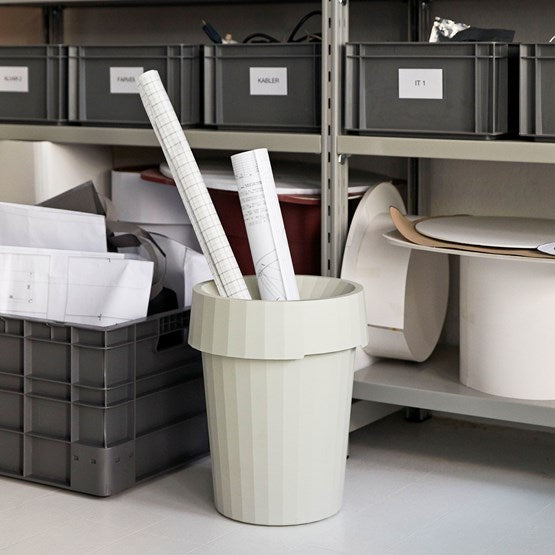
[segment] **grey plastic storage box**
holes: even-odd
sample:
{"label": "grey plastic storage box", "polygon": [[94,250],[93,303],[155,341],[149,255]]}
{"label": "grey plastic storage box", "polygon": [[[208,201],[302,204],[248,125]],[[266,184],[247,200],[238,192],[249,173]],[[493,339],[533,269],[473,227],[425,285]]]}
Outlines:
{"label": "grey plastic storage box", "polygon": [[69,46],[69,79],[70,83],[69,104],[69,120],[92,125],[113,125],[146,126],[150,125],[136,86],[136,78],[145,71],[157,69],[181,124],[185,126],[193,126],[199,124],[201,119],[200,106],[200,46],[179,44],[177,45],[150,45],[140,46],[130,45],[108,46]]}
{"label": "grey plastic storage box", "polygon": [[321,45],[317,43],[291,44],[270,44],[211,45],[204,48],[204,124],[225,129],[261,129],[319,131],[321,116]]}
{"label": "grey plastic storage box", "polygon": [[0,121],[16,123],[55,123],[66,122],[68,115],[68,47],[60,45],[40,45],[38,46],[0,46]]}
{"label": "grey plastic storage box", "polygon": [[477,138],[494,138],[510,132],[508,116],[509,74],[509,45],[496,43],[450,43],[352,43],[346,45],[345,129],[349,131],[371,134],[446,136]]}
{"label": "grey plastic storage box", "polygon": [[520,122],[519,129],[520,135],[554,141],[555,135],[555,42],[545,44],[520,44]]}
{"label": "grey plastic storage box", "polygon": [[190,311],[177,310],[106,328],[76,326],[31,319],[0,317],[0,474],[100,496],[108,496],[130,487],[142,480],[185,463],[209,451],[202,369],[200,354],[186,344]]}

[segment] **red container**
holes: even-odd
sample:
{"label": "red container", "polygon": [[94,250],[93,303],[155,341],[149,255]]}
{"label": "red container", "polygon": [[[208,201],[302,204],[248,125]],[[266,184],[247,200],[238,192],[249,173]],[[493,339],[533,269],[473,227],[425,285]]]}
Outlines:
{"label": "red container", "polygon": [[[320,238],[321,206],[319,197],[294,195],[278,195],[281,210],[294,268],[296,274],[305,274],[320,275]],[[245,275],[251,275],[255,273],[239,198],[238,193],[224,190],[208,189],[213,202],[238,263],[241,271]]]}
{"label": "red container", "polygon": [[[321,275],[321,200],[319,195],[279,194],[278,186],[278,197],[295,273],[299,275]],[[237,192],[212,187],[208,186],[208,190],[242,274],[251,276],[255,273],[239,198]],[[156,170],[148,170],[141,173],[143,179],[171,184],[175,184],[173,180],[163,175]],[[350,195],[348,208],[350,220],[364,191],[358,190]]]}

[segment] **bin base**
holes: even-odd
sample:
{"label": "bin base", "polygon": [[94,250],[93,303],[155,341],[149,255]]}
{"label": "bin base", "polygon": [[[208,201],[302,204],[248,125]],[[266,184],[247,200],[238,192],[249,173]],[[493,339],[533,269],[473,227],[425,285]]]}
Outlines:
{"label": "bin base", "polygon": [[342,351],[308,356],[298,360],[256,360],[225,357],[203,353],[203,362],[209,419],[209,430],[216,509],[225,516],[238,521],[263,525],[293,525],[318,521],[336,514],[340,509],[342,502],[353,380],[354,348]]}

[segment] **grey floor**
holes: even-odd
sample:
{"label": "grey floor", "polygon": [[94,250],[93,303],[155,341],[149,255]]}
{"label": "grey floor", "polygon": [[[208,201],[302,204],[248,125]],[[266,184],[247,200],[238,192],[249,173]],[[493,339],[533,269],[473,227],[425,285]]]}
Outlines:
{"label": "grey floor", "polygon": [[132,554],[279,554],[283,553],[320,554],[482,554],[555,554],[555,436],[548,433],[435,418],[420,424],[406,423],[398,413],[352,434],[347,468],[344,505],[339,514],[322,522],[292,527],[261,527],[237,523],[220,516],[213,508],[209,458],[181,470],[151,481],[111,498],[98,499],[0,477],[0,550],[6,553],[45,554],[85,553]]}

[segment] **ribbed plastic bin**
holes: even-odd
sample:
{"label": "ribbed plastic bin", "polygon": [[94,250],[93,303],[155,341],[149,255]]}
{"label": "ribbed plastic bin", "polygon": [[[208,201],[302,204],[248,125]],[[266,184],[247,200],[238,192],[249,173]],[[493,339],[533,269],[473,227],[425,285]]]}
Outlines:
{"label": "ribbed plastic bin", "polygon": [[69,111],[70,119],[82,124],[99,125],[114,125],[145,126],[150,125],[136,86],[136,77],[147,70],[157,70],[167,91],[181,124],[185,126],[193,126],[200,123],[200,47],[196,45],[176,44],[178,45],[162,45],[76,46],[69,47],[69,78],[70,82]]}
{"label": "ribbed plastic bin", "polygon": [[321,68],[321,45],[317,43],[300,44],[246,44],[205,46],[204,51],[204,123],[211,126],[233,129],[265,129],[319,131],[321,115]]}
{"label": "ribbed plastic bin", "polygon": [[55,123],[66,122],[68,115],[68,47],[60,45],[40,45],[38,46],[0,46],[0,121],[15,123]]}
{"label": "ribbed plastic bin", "polygon": [[366,319],[362,286],[346,280],[319,276],[297,276],[300,301],[260,301],[255,276],[248,276],[245,281],[254,300],[229,299],[219,295],[212,280],[194,286],[189,343],[202,351],[207,403],[215,504],[218,511],[229,518],[254,524],[273,525],[288,525],[312,522],[331,516],[339,511],[342,503],[353,381],[355,348],[367,342]]}
{"label": "ribbed plastic bin", "polygon": [[74,326],[38,320],[0,317],[0,474],[61,487],[98,496],[108,496],[130,487],[148,477],[170,469],[209,452],[205,402],[200,354],[186,344],[190,312],[179,310],[101,329],[90,326]]}
{"label": "ribbed plastic bin", "polygon": [[545,44],[520,44],[520,113],[519,132],[521,136],[526,136],[538,139],[555,140],[555,105],[554,101],[555,79],[555,42]]}
{"label": "ribbed plastic bin", "polygon": [[474,138],[494,138],[511,132],[509,118],[509,45],[497,43],[451,43],[352,43],[346,45],[345,130],[368,134],[399,135],[448,136]]}

